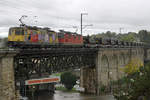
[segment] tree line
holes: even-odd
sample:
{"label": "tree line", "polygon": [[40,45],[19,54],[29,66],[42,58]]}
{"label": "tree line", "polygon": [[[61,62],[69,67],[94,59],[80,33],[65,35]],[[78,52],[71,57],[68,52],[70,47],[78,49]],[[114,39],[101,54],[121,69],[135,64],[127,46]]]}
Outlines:
{"label": "tree line", "polygon": [[130,32],[122,34],[118,34],[114,32],[109,31],[96,34],[89,36],[92,38],[96,37],[97,38],[103,38],[116,39],[121,41],[132,42],[139,42],[150,43],[150,31],[145,30],[141,30],[138,32]]}

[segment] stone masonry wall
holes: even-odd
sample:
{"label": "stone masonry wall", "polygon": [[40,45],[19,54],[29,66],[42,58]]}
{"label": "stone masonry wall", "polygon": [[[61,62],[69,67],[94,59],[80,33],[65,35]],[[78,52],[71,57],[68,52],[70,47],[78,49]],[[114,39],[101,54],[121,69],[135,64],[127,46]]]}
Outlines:
{"label": "stone masonry wall", "polygon": [[125,75],[122,69],[124,68],[126,64],[128,64],[131,59],[139,59],[143,64],[144,62],[144,49],[142,48],[100,48],[96,57],[96,67],[92,69],[90,68],[85,68],[81,69],[81,87],[83,87],[85,88],[85,92],[89,93],[93,93],[98,95],[101,94],[100,91],[102,86],[109,86],[108,88],[110,88],[110,82],[113,81],[117,80],[124,76]]}
{"label": "stone masonry wall", "polygon": [[98,85],[97,90],[98,92],[96,93],[100,94],[100,93],[99,89],[100,91],[101,86],[105,85],[106,86],[110,85],[110,82],[113,81],[117,80],[124,76],[124,73],[122,69],[124,68],[126,64],[128,64],[131,59],[139,59],[143,64],[144,62],[144,52],[143,48],[121,48],[123,49],[113,48],[115,49],[109,48],[111,49],[107,48],[109,49],[102,49],[98,52],[96,66],[97,64],[97,79]]}
{"label": "stone masonry wall", "polygon": [[15,86],[14,81],[15,83],[14,79],[14,75],[13,60],[13,56],[15,55],[11,54],[6,54],[8,55],[4,54],[0,54],[0,100],[16,100],[15,95]]}

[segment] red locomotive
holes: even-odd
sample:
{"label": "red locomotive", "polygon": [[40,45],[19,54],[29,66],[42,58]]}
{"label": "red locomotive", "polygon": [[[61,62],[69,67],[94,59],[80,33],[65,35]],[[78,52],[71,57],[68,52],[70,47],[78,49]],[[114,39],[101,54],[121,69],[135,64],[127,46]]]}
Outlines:
{"label": "red locomotive", "polygon": [[83,43],[83,37],[80,35],[76,33],[69,32],[61,30],[60,31],[58,34],[58,37],[59,43],[69,45],[82,45]]}

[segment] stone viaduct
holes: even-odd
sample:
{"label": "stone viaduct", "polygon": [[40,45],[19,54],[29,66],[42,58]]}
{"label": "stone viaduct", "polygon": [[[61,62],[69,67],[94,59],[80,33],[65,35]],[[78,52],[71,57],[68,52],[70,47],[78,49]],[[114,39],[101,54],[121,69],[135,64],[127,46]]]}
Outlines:
{"label": "stone viaduct", "polygon": [[96,62],[96,67],[90,68],[82,68],[81,71],[81,86],[85,88],[85,92],[89,93],[93,93],[99,95],[100,95],[100,90],[102,86],[106,86],[110,84],[111,81],[114,81],[119,79],[125,75],[123,71],[123,69],[129,62],[129,61],[133,60],[141,62],[143,65],[144,63],[144,61],[148,61],[150,58],[150,50],[141,48],[100,48],[97,54],[95,62]]}
{"label": "stone viaduct", "polygon": [[[95,57],[95,64],[97,66],[94,66],[90,68],[81,68],[81,86],[84,87],[87,93],[94,93],[99,95],[100,93],[100,89],[102,85],[107,85],[111,82],[110,81],[116,80],[124,76],[124,73],[120,70],[127,64],[128,64],[131,59],[139,59],[144,65],[144,61],[146,60],[150,60],[150,49],[143,48],[137,47],[133,47],[135,48],[99,48],[99,49]],[[14,57],[17,52],[15,51],[0,51],[0,100],[18,100],[17,97],[18,91],[16,91],[14,73],[15,73],[14,66]]]}

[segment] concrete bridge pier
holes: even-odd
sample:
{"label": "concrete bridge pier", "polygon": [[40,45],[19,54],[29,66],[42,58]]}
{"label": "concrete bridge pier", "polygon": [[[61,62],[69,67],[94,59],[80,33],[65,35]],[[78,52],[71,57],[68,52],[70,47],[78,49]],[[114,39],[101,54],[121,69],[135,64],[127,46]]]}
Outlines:
{"label": "concrete bridge pier", "polygon": [[97,88],[97,81],[96,77],[97,79],[96,74],[96,69],[93,67],[89,68],[82,68],[80,72],[80,87],[83,87],[85,89],[85,93],[87,93],[96,94]]}
{"label": "concrete bridge pier", "polygon": [[14,65],[13,67],[14,63],[14,57],[16,54],[16,52],[12,51],[14,52],[8,51],[0,51],[0,100],[17,100],[16,97],[15,85],[14,72]]}

